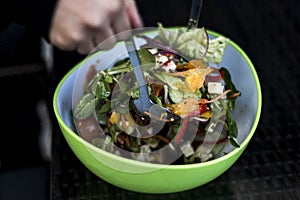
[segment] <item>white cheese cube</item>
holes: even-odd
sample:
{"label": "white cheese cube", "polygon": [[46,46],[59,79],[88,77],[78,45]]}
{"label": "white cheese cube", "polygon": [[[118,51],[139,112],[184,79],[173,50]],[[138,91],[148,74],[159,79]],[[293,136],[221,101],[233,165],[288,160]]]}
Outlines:
{"label": "white cheese cube", "polygon": [[162,55],[158,54],[160,55],[156,56],[156,61],[157,65],[161,66],[166,62],[169,60],[167,56]]}
{"label": "white cheese cube", "polygon": [[167,72],[170,72],[175,71],[177,66],[176,65],[171,59],[171,62],[167,56],[158,54],[156,57],[156,65],[155,69],[156,68],[162,67],[160,68],[163,69]]}
{"label": "white cheese cube", "polygon": [[224,85],[223,87],[222,83],[218,82],[208,82],[208,92],[211,94],[222,94],[224,91]]}

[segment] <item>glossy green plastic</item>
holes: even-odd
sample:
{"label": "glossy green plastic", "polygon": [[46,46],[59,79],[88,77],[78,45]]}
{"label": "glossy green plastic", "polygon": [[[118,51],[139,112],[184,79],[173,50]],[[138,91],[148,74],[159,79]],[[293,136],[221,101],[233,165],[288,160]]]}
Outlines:
{"label": "glossy green plastic", "polygon": [[[124,158],[118,156],[104,151],[87,142],[75,133],[74,129],[71,125],[72,118],[71,114],[72,100],[72,92],[75,78],[79,67],[90,58],[80,63],[71,70],[60,82],[56,89],[53,100],[55,115],[65,139],[74,153],[86,167],[100,178],[118,187],[133,191],[147,193],[170,193],[183,191],[198,187],[211,181],[222,174],[231,167],[242,154],[250,141],[254,134],[260,118],[262,102],[260,83],[254,67],[251,61],[243,50],[234,42],[230,40],[229,45],[225,51],[224,58],[221,65],[226,66],[229,70],[232,76],[233,81],[238,89],[242,92],[241,98],[237,104],[233,115],[237,120],[237,125],[239,129],[239,140],[241,144],[240,148],[234,149],[227,154],[213,160],[197,164],[175,165],[167,165],[165,166],[141,162]],[[209,35],[216,36],[220,34],[209,30]],[[102,161],[107,161],[113,164],[113,167]]]}

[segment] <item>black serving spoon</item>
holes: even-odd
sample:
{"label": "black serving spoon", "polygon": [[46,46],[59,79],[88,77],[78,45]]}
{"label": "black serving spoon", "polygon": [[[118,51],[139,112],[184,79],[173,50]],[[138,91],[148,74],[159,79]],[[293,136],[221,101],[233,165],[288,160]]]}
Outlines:
{"label": "black serving spoon", "polygon": [[193,0],[192,3],[189,19],[188,24],[188,30],[194,29],[197,28],[200,15],[201,10],[202,8],[203,0]]}
{"label": "black serving spoon", "polygon": [[[181,119],[178,115],[176,115],[167,109],[155,104],[150,100],[146,81],[141,67],[140,62],[135,45],[132,33],[129,38],[125,42],[130,61],[133,67],[134,73],[136,77],[138,83],[139,89],[140,94],[138,99],[133,100],[133,104],[135,105],[136,109],[140,114],[144,116],[148,114],[153,115],[157,118],[158,117],[165,120],[174,121]],[[190,13],[190,17],[188,23],[188,30],[192,29],[197,28],[200,14],[202,6],[203,0],[193,0]]]}
{"label": "black serving spoon", "polygon": [[132,65],[135,76],[136,77],[139,88],[139,98],[133,100],[133,103],[137,111],[143,116],[153,117],[157,119],[159,119],[170,122],[176,121],[182,119],[177,115],[176,115],[169,110],[157,104],[155,104],[150,100],[148,90],[147,83],[144,76],[140,63],[133,37],[132,34],[125,42],[126,47],[129,58]]}

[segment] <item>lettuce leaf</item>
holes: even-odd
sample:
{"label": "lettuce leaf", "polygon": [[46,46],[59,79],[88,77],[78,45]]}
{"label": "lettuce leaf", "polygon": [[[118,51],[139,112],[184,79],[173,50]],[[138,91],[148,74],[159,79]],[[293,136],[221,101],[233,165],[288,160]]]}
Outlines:
{"label": "lettuce leaf", "polygon": [[188,31],[184,28],[180,28],[175,30],[169,29],[164,28],[162,24],[158,22],[158,39],[165,44],[179,52],[182,56],[187,57],[194,59],[201,59],[206,62],[217,64],[221,62],[225,48],[226,48],[229,41],[229,39],[222,36],[219,36],[215,38],[209,39],[208,48],[207,47],[207,39],[206,32],[204,28],[198,28]]}

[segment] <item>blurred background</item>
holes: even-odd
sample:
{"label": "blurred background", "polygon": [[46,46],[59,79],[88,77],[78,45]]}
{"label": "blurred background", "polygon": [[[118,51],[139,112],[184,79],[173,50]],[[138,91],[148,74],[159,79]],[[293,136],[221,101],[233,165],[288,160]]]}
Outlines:
{"label": "blurred background", "polygon": [[[245,157],[252,161],[243,160],[236,164],[233,169],[222,177],[227,177],[237,171],[237,166],[245,170],[241,173],[249,172],[249,164],[262,174],[254,176],[259,180],[265,176],[273,181],[271,185],[277,192],[285,186],[288,192],[279,193],[285,197],[300,198],[300,171],[295,167],[300,165],[300,149],[298,143],[300,138],[299,127],[299,102],[300,54],[298,49],[300,45],[300,2],[295,0],[288,1],[270,0],[242,0],[238,1],[230,0],[206,0],[203,5],[199,26],[221,33],[234,41],[248,54],[256,69],[262,85],[263,99],[263,109],[260,124],[254,138],[255,146],[251,144],[245,153]],[[43,199],[56,198],[52,191],[58,189],[59,185],[51,186],[51,179],[53,171],[53,157],[55,150],[53,146],[53,135],[60,134],[53,116],[52,103],[52,94],[59,80],[78,62],[84,58],[75,52],[63,52],[51,47],[38,33],[36,28],[17,21],[8,23],[4,15],[1,19],[0,48],[0,84],[1,92],[0,103],[1,107],[0,156],[0,199]],[[162,22],[164,26],[185,26],[188,20],[191,0],[136,0],[145,25],[151,27],[156,26],[158,22]],[[217,196],[222,199],[223,192],[229,190],[223,184]],[[127,197],[136,197],[131,193],[117,190],[123,194],[123,200]],[[276,170],[272,174],[260,171],[260,167]],[[186,197],[187,193],[183,193],[178,196],[173,194],[172,198]],[[211,195],[214,190],[211,184],[206,187]],[[253,153],[258,147],[262,148],[261,153]],[[248,195],[246,199],[251,199],[252,195],[245,190]],[[65,200],[62,193],[57,196]],[[295,179],[286,178],[283,174],[287,175]],[[277,175],[277,179],[271,179],[273,175]],[[241,197],[234,193],[233,197]],[[267,192],[272,193],[272,189]]]}

